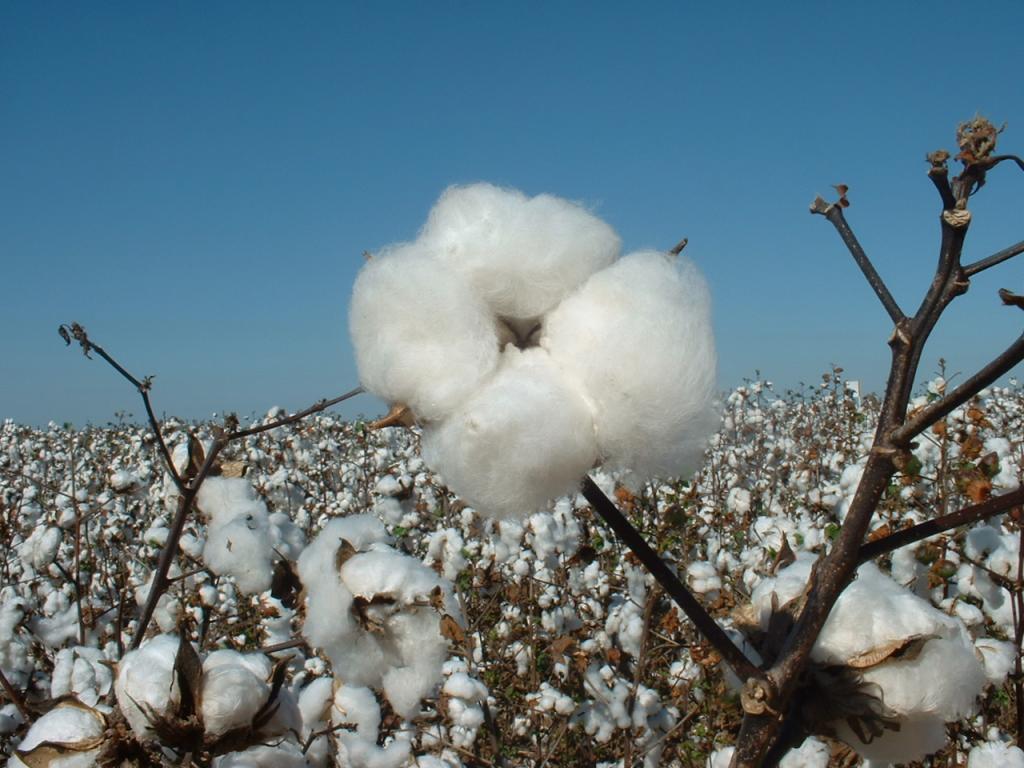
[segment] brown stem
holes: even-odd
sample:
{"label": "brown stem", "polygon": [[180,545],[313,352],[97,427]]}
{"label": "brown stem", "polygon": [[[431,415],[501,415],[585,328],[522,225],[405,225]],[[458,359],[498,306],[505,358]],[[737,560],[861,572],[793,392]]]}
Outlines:
{"label": "brown stem", "polygon": [[985,501],[896,532],[884,537],[863,545],[858,556],[858,563],[867,562],[887,553],[937,534],[1005,512],[1024,503],[1024,487],[1014,491],[993,497]]}
{"label": "brown stem", "polygon": [[968,401],[986,387],[990,385],[1024,359],[1024,333],[1016,341],[995,359],[950,393],[920,410],[892,433],[890,437],[892,444],[899,447],[906,447],[914,437],[928,428]]}
{"label": "brown stem", "polygon": [[964,267],[964,273],[966,277],[970,277],[989,268],[997,265],[1011,258],[1024,252],[1024,241],[1020,241],[984,259],[982,259]]}
{"label": "brown stem", "polygon": [[827,204],[820,196],[811,204],[811,212],[823,215],[833,224],[852,256],[893,321],[898,324],[905,316],[870,260],[859,243],[845,219],[840,206]]}
{"label": "brown stem", "polygon": [[12,684],[4,673],[0,667],[0,685],[8,698],[15,706],[25,721],[29,722],[32,718],[23,696]]}
{"label": "brown stem", "polygon": [[641,535],[606,496],[588,475],[582,482],[582,492],[584,496],[620,539],[641,561],[667,593],[693,622],[698,631],[706,638],[738,677],[742,680],[763,678],[764,673],[753,664],[707,612],[701,604],[647,543]]}

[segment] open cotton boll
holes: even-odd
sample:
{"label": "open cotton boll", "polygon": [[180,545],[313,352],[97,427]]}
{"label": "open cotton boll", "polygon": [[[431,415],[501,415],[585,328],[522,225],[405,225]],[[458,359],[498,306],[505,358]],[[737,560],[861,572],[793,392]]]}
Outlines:
{"label": "open cotton boll", "polygon": [[585,472],[595,463],[597,452],[590,413],[581,395],[563,377],[541,349],[520,350],[510,346],[505,349],[501,366],[493,378],[462,407],[443,422],[423,429],[422,449],[425,462],[442,475],[452,490],[483,514],[498,517],[523,517],[545,506],[548,501],[574,490]]}
{"label": "open cotton boll", "polygon": [[[93,768],[102,746],[102,737],[106,727],[105,720],[99,712],[72,700],[60,703],[37,720],[31,727],[8,764],[13,768],[26,768],[30,766],[46,765],[50,768]],[[48,755],[32,754],[36,748],[46,749],[46,744],[63,746],[67,751],[55,758],[50,751]]]}
{"label": "open cotton boll", "polygon": [[201,712],[205,730],[208,735],[219,736],[233,729],[250,725],[255,715],[267,701],[270,692],[263,666],[246,660],[244,656],[228,650],[221,655],[214,653],[204,662],[202,683]]}
{"label": "open cotton boll", "polygon": [[[419,701],[440,682],[442,665],[447,655],[447,642],[440,632],[441,615],[461,616],[449,585],[423,563],[374,539],[383,538],[383,525],[375,518],[360,516],[367,519],[349,518],[332,521],[299,558],[298,570],[305,589],[307,618],[302,633],[313,646],[322,649],[331,662],[336,677],[353,686],[381,686],[396,712],[410,718],[418,709]],[[343,538],[352,549],[338,557]],[[368,547],[370,551],[356,552],[355,543]]]}
{"label": "open cotton boll", "polygon": [[213,476],[205,479],[199,489],[196,499],[197,506],[207,518],[210,525],[220,525],[240,516],[265,517],[267,513],[266,505],[258,496],[251,483],[243,478]]}
{"label": "open cotton boll", "polygon": [[[843,719],[830,723],[839,737],[868,759],[886,762],[909,762],[940,749],[946,742],[945,723],[970,715],[987,680],[985,669],[962,622],[940,611],[888,577],[869,562],[858,569],[857,577],[839,597],[810,655],[818,665],[854,666],[862,682],[879,694],[887,713],[898,719],[899,731],[887,730],[866,744]],[[778,578],[764,580],[754,590],[751,599],[763,630],[767,628],[773,597],[780,607],[801,594],[815,558],[801,555],[796,563],[780,571]]]}
{"label": "open cotton boll", "polygon": [[619,255],[621,242],[612,228],[576,203],[550,195],[529,198],[519,191],[479,183],[448,188],[434,206],[417,242],[432,251],[449,267],[463,274],[496,315],[519,319],[537,318],[547,312],[590,275],[612,263]]}
{"label": "open cotton boll", "polygon": [[463,278],[429,256],[424,249],[413,243],[374,256],[362,269],[354,285],[349,314],[349,323],[361,385],[386,401],[408,405],[416,416],[427,421],[443,418],[465,400],[493,370],[498,361],[499,345],[495,321],[487,307]]}
{"label": "open cotton boll", "polygon": [[174,672],[174,664],[179,644],[179,637],[165,634],[156,636],[146,641],[137,649],[126,654],[118,664],[118,672],[115,684],[115,693],[120,709],[137,735],[143,739],[152,738],[153,732],[149,724],[149,711],[158,716],[164,715],[176,707],[180,700],[180,692]]}
{"label": "open cotton boll", "polygon": [[239,517],[221,525],[210,525],[208,535],[203,551],[203,560],[215,574],[232,576],[239,590],[244,594],[256,594],[269,588],[272,580],[274,551],[271,544],[268,524],[265,511],[263,517]]}
{"label": "open cotton boll", "polygon": [[593,276],[546,317],[540,344],[560,367],[577,380],[591,402],[598,446],[603,461],[613,468],[631,472],[638,478],[687,475],[698,468],[706,441],[719,421],[714,404],[716,359],[710,319],[710,301],[706,283],[692,262],[657,251],[632,253]]}
{"label": "open cotton boll", "polygon": [[275,743],[273,746],[257,745],[240,752],[234,752],[215,758],[212,764],[213,768],[308,768],[309,764],[301,747],[293,742],[286,740]]}

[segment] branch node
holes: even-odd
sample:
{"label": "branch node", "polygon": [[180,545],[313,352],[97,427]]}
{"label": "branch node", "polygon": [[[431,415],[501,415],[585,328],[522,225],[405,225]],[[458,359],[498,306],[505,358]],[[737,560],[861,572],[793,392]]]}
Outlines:
{"label": "branch node", "polygon": [[971,218],[971,212],[964,207],[963,209],[947,209],[942,212],[942,219],[947,225],[955,229],[961,229],[965,228],[970,224]]}
{"label": "branch node", "polygon": [[910,346],[911,342],[911,338],[905,323],[901,322],[895,326],[887,343],[892,347],[901,346],[905,348]]}
{"label": "branch node", "polygon": [[809,209],[812,214],[827,215],[833,206],[825,201],[822,197],[817,196],[811,204]]}
{"label": "branch node", "polygon": [[781,714],[772,705],[776,703],[777,693],[769,680],[752,677],[747,679],[740,694],[742,708],[745,713],[755,716],[769,714],[781,718]]}

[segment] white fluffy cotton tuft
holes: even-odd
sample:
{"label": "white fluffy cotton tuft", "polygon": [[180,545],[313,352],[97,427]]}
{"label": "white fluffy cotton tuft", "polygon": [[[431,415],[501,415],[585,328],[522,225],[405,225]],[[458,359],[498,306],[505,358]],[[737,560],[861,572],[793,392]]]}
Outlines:
{"label": "white fluffy cotton tuft", "polygon": [[572,491],[598,458],[590,412],[579,392],[571,387],[542,350],[534,348],[522,351],[510,345],[504,353],[501,367],[493,379],[445,422],[424,428],[422,448],[425,461],[441,474],[454,491],[484,514],[505,517],[523,517],[540,509],[548,500]]}
{"label": "white fluffy cotton tuft", "polygon": [[401,246],[375,255],[363,268],[355,283],[349,315],[349,323],[361,382],[366,389],[388,401],[407,404],[419,418],[430,420],[444,417],[475,390],[497,364],[499,348],[495,322],[482,300],[472,291],[464,279],[432,257],[418,244]]}
{"label": "white fluffy cotton tuft", "polygon": [[611,466],[633,472],[639,478],[686,475],[698,467],[707,437],[719,421],[714,405],[716,358],[710,320],[710,299],[705,282],[692,262],[657,251],[633,253],[593,276],[546,318],[541,344],[568,375],[577,379],[593,403],[596,434],[602,459]]}
{"label": "white fluffy cotton tuft", "polygon": [[441,635],[440,622],[445,614],[457,619],[460,615],[449,584],[415,558],[399,552],[384,543],[384,528],[378,519],[367,515],[332,520],[299,558],[298,571],[305,590],[307,619],[303,627],[303,636],[328,656],[336,675],[348,685],[380,687],[397,713],[406,718],[416,714],[420,701],[441,682],[443,663],[448,653],[447,640]]}
{"label": "white fluffy cotton tuft", "polygon": [[449,188],[436,203],[418,240],[450,268],[463,274],[496,315],[527,320],[543,315],[591,274],[609,265],[618,257],[621,242],[611,227],[577,204],[549,194],[529,198],[519,191],[479,183]]}
{"label": "white fluffy cotton tuft", "polygon": [[139,648],[126,654],[118,664],[118,672],[115,684],[115,692],[120,709],[137,735],[143,739],[150,739],[154,735],[150,725],[150,715],[162,716],[173,710],[180,700],[180,690],[174,674],[174,664],[179,644],[179,637],[171,635],[158,635],[140,644]]}

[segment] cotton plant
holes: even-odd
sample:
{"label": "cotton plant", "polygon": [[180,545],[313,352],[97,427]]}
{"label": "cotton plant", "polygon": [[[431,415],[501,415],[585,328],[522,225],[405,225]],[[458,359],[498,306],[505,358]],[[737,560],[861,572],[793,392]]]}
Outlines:
{"label": "cotton plant", "polygon": [[707,286],[692,262],[667,253],[643,251],[620,258],[620,240],[611,228],[581,206],[549,195],[533,197],[486,183],[448,188],[431,211],[416,241],[385,248],[372,256],[355,281],[348,319],[362,385],[421,425],[423,457],[463,499],[486,515],[522,518],[572,490],[588,470],[601,463],[630,474],[638,482],[655,475],[680,475],[694,471],[717,418],[713,407],[715,359]]}

